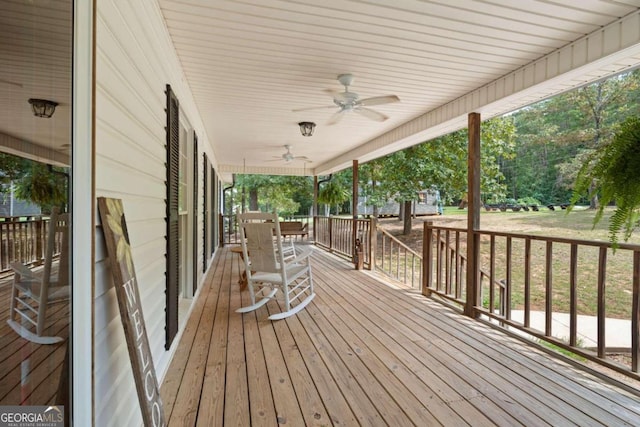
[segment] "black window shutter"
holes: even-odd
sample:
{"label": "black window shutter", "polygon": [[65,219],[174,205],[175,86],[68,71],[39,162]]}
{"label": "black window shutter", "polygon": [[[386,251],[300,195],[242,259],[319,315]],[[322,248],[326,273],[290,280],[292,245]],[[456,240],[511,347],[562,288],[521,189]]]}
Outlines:
{"label": "black window shutter", "polygon": [[193,290],[193,294],[194,296],[198,285],[198,205],[199,202],[198,197],[198,187],[199,183],[198,176],[198,167],[199,163],[198,148],[198,138],[194,131],[194,141],[193,164],[193,216],[192,214],[193,222],[193,239],[192,262]]}
{"label": "black window shutter", "polygon": [[203,262],[202,271],[205,273],[209,259],[209,250],[210,240],[208,235],[209,217],[210,202],[209,193],[209,162],[205,153],[203,153]]}
{"label": "black window shutter", "polygon": [[219,246],[219,242],[220,234],[223,231],[220,229],[219,212],[219,203],[220,205],[219,193],[220,183],[217,177],[215,169],[212,166],[211,173],[213,184],[212,189],[213,207],[211,211],[211,223],[214,228],[213,233],[213,239],[211,247],[211,254]]}
{"label": "black window shutter", "polygon": [[166,151],[167,155],[166,170],[167,175],[166,188],[167,192],[166,199],[166,245],[166,321],[165,330],[166,334],[165,349],[169,349],[178,331],[179,260],[179,209],[178,202],[179,180],[179,103],[170,86],[166,86],[166,114],[167,118],[166,129]]}

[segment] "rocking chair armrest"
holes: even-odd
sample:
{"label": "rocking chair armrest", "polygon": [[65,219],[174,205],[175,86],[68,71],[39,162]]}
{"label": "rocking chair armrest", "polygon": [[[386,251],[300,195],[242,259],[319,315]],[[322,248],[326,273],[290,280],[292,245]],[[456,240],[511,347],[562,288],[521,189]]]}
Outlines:
{"label": "rocking chair armrest", "polygon": [[35,279],[35,276],[33,272],[29,268],[22,264],[17,262],[15,262],[10,264],[10,267],[19,278],[30,279]]}
{"label": "rocking chair armrest", "polygon": [[285,262],[285,264],[289,265],[290,264],[294,264],[305,260],[311,256],[312,252],[311,246],[310,248],[306,246],[301,249],[300,250],[296,249],[296,253],[294,257],[288,258]]}

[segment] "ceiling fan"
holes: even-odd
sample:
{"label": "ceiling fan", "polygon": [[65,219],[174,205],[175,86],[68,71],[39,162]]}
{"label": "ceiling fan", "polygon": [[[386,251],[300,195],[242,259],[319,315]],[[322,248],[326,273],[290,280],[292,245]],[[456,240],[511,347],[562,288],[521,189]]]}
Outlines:
{"label": "ceiling fan", "polygon": [[329,90],[327,91],[333,95],[333,101],[335,105],[320,107],[311,107],[293,110],[294,112],[311,110],[316,109],[332,108],[339,107],[339,110],[332,116],[327,124],[334,124],[341,120],[345,112],[349,112],[354,111],[370,119],[381,122],[387,120],[388,116],[367,107],[397,102],[401,100],[395,95],[390,95],[373,97],[361,99],[357,93],[349,91],[349,87],[352,83],[354,79],[353,74],[341,74],[336,78],[345,88],[344,92],[340,92]]}
{"label": "ceiling fan", "polygon": [[280,156],[273,156],[274,158],[275,159],[270,161],[284,161],[285,163],[289,163],[295,160],[301,160],[305,162],[310,162],[309,158],[305,156],[295,156],[291,153],[290,148],[292,147],[288,144],[283,146],[286,150],[286,152]]}

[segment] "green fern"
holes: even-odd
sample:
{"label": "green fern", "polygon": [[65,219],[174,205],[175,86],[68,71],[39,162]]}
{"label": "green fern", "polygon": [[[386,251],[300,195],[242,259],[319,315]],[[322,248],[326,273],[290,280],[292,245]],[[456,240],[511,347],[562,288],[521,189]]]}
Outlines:
{"label": "green fern", "polygon": [[576,181],[571,202],[572,208],[585,193],[591,196],[595,192],[599,195],[600,204],[594,218],[594,227],[602,218],[606,206],[613,202],[617,205],[609,224],[609,237],[614,246],[618,245],[620,233],[626,242],[639,224],[640,192],[640,117],[630,117],[622,123],[612,142],[603,148],[592,153],[579,171]]}

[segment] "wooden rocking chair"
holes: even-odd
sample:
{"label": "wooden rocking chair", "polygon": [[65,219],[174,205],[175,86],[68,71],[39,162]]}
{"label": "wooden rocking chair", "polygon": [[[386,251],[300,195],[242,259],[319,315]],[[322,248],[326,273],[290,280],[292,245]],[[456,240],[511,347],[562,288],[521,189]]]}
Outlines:
{"label": "wooden rocking chair", "polygon": [[246,213],[238,215],[238,223],[240,228],[242,247],[248,285],[251,301],[251,305],[235,310],[239,313],[246,313],[257,309],[276,297],[279,289],[283,295],[284,311],[270,316],[269,320],[276,320],[288,317],[301,310],[315,298],[310,260],[311,252],[311,247],[300,250],[296,249],[295,255],[291,257],[289,249],[283,246],[278,219],[277,215],[269,213]]}
{"label": "wooden rocking chair", "polygon": [[[57,336],[44,336],[47,311],[47,306],[51,303],[69,299],[69,236],[69,213],[59,214],[56,208],[51,215],[46,244],[44,265],[41,274],[20,263],[12,263],[11,267],[14,272],[14,278],[11,296],[10,309],[10,317],[7,322],[15,332],[27,340],[40,344],[52,344],[60,342],[64,339]],[[57,273],[52,273],[52,265],[57,241],[60,246]]]}

